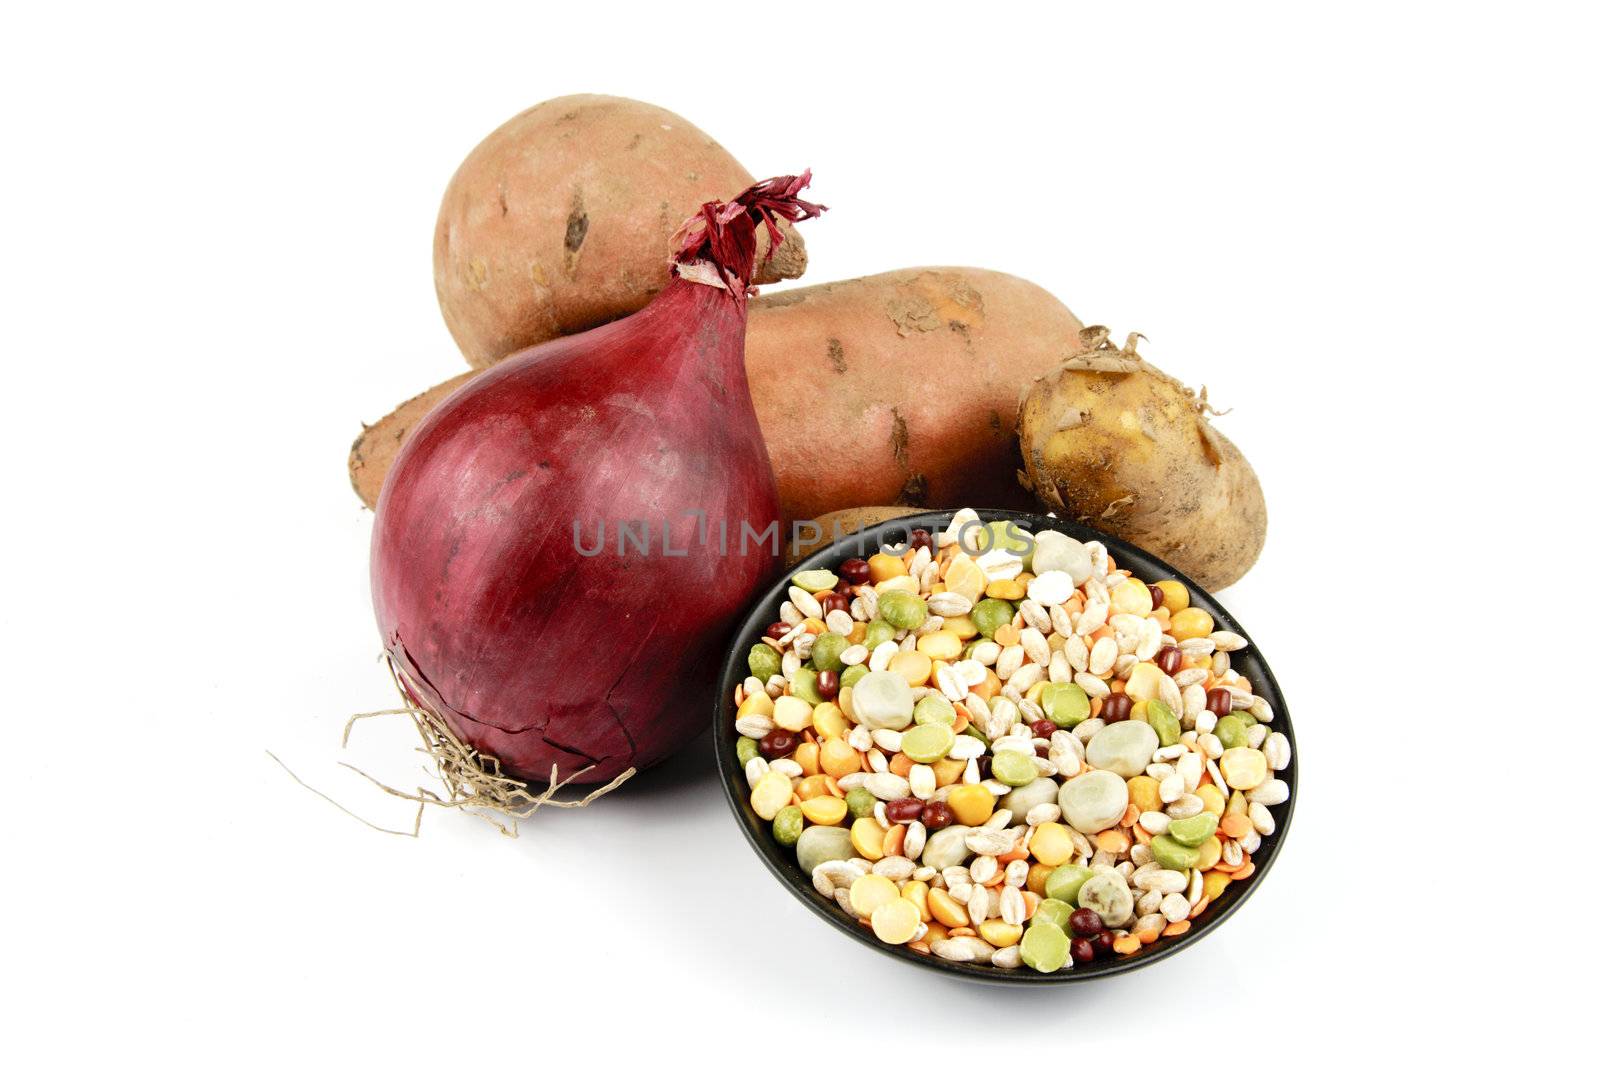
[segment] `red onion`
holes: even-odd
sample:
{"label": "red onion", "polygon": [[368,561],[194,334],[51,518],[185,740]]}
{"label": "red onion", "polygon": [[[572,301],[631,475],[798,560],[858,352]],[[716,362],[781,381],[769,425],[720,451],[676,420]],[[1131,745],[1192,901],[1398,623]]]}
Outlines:
{"label": "red onion", "polygon": [[810,182],[808,173],[761,182],[729,203],[710,202],[674,237],[673,278],[651,304],[632,316],[581,334],[540,344],[497,365],[449,398],[413,432],[386,479],[376,511],[371,570],[376,615],[389,657],[410,697],[442,718],[463,742],[498,760],[502,772],[526,780],[600,781],[665,759],[708,724],[709,685],[729,621],[775,570],[779,508],[773,477],[743,370],[746,302],[755,263],[755,227],[766,225],[773,248],[782,240],[775,219],[797,221],[822,211],[796,195]]}

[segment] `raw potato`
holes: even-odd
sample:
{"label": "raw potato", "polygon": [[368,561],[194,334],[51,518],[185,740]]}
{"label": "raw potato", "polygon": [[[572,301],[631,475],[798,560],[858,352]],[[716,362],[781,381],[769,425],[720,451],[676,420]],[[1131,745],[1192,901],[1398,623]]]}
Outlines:
{"label": "raw potato", "polygon": [[[508,354],[555,337],[579,332],[640,310],[667,281],[669,238],[705,201],[735,197],[756,180],[724,148],[680,116],[651,105],[618,97],[582,95],[551,99],[520,114],[489,135],[463,162],[445,191],[434,238],[435,286],[447,326],[471,365],[481,368]],[[759,284],[800,276],[807,265],[803,241],[783,222],[784,242],[756,276]],[[758,236],[760,254],[765,255],[765,233]]]}
{"label": "raw potato", "polygon": [[1142,359],[1135,350],[1137,334],[1118,350],[1103,326],[1083,330],[1085,351],[1038,379],[1023,399],[1019,420],[1026,484],[1033,486],[1043,507],[1133,542],[1167,561],[1211,591],[1237,582],[1256,560],[1264,543],[1267,521],[1265,502],[1254,471],[1236,447],[1209,424],[1207,400]]}
{"label": "raw potato", "polygon": [[[835,541],[835,532],[845,537],[862,529],[884,521],[925,513],[923,509],[903,507],[863,507],[833,512],[811,519],[817,529],[806,528],[802,530],[803,543],[792,537],[786,543],[786,565],[791,566]],[[818,540],[810,540],[809,535],[814,532]],[[785,530],[786,535],[793,531]]]}
{"label": "raw potato", "polygon": [[[905,270],[758,297],[751,303],[745,361],[751,390],[778,482],[786,523],[848,508],[889,504],[934,509],[963,506],[1029,508],[1031,501],[1017,483],[1015,421],[1019,393],[1025,385],[1081,348],[1081,322],[1049,293],[1017,277],[973,268],[941,267]],[[442,395],[442,385],[415,399],[364,433],[350,459],[356,492],[371,507],[393,454],[362,442],[397,441]]]}

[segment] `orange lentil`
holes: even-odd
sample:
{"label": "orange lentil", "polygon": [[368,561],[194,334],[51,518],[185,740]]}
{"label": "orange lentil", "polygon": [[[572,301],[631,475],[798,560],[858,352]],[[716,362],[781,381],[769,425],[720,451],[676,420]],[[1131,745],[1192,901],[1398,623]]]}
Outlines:
{"label": "orange lentil", "polygon": [[1113,943],[1114,951],[1120,955],[1130,955],[1138,950],[1140,943],[1136,937],[1130,935],[1116,938]]}
{"label": "orange lentil", "polygon": [[1136,935],[1141,944],[1147,945],[1153,943],[1162,933],[1164,928],[1150,925],[1139,931]]}
{"label": "orange lentil", "polygon": [[1139,843],[1149,845],[1154,836],[1141,825],[1136,823],[1131,827],[1135,838]]}
{"label": "orange lentil", "polygon": [[957,734],[964,732],[971,721],[965,711],[957,713],[954,723],[952,725],[952,731]]}
{"label": "orange lentil", "polygon": [[791,758],[800,765],[804,774],[810,776],[818,774],[819,770],[819,747],[814,740],[807,740],[797,746]]}
{"label": "orange lentil", "polygon": [[846,794],[845,792],[835,779],[830,776],[827,778],[826,785],[827,791],[836,797],[843,798]]}
{"label": "orange lentil", "polygon": [[1128,850],[1130,846],[1126,835],[1119,830],[1105,830],[1095,835],[1094,840],[1097,846],[1110,853],[1119,854]]}
{"label": "orange lentil", "polygon": [[1247,879],[1253,875],[1256,870],[1252,861],[1247,860],[1244,865],[1232,874],[1232,879],[1236,881]]}
{"label": "orange lentil", "polygon": [[909,943],[908,948],[912,951],[922,955],[931,955],[931,948],[928,942],[924,940],[921,940]]}
{"label": "orange lentil", "polygon": [[1016,860],[1025,860],[1030,858],[1029,852],[1024,849],[1019,849],[1000,856],[996,857],[997,863],[1002,866]]}
{"label": "orange lentil", "polygon": [[931,914],[937,922],[929,925],[939,925],[941,930],[945,929],[944,924],[965,922],[967,915],[964,906],[953,898],[944,889],[934,888],[929,891],[928,903]]}
{"label": "orange lentil", "polygon": [[976,931],[969,927],[963,926],[950,929],[948,932],[948,937],[953,938],[965,936],[968,937],[977,937]]}
{"label": "orange lentil", "polygon": [[1190,915],[1190,919],[1196,918],[1203,912],[1210,902],[1210,897],[1203,896],[1196,904],[1191,907]]}
{"label": "orange lentil", "polygon": [[883,851],[886,856],[902,856],[907,827],[903,824],[896,824],[890,830],[886,832],[883,843]]}
{"label": "orange lentil", "polygon": [[1235,813],[1226,815],[1220,820],[1219,827],[1226,836],[1236,839],[1245,838],[1253,827],[1247,815],[1240,813]]}
{"label": "orange lentil", "polygon": [[1119,825],[1125,829],[1134,825],[1138,818],[1140,813],[1136,805],[1130,803],[1125,810]]}
{"label": "orange lentil", "polygon": [[889,768],[892,773],[906,779],[911,769],[914,765],[912,760],[902,753],[895,753],[889,762]]}
{"label": "orange lentil", "polygon": [[1189,920],[1185,919],[1175,923],[1169,924],[1162,932],[1161,936],[1170,937],[1175,937],[1187,932],[1191,925]]}
{"label": "orange lentil", "polygon": [[995,642],[1003,647],[1008,647],[1016,645],[1020,642],[1020,630],[1011,624],[1007,623],[996,628],[993,638]]}
{"label": "orange lentil", "polygon": [[829,794],[826,777],[819,774],[806,777],[799,782],[794,791],[796,797],[802,801]]}
{"label": "orange lentil", "polygon": [[1021,894],[1025,908],[1025,918],[1030,919],[1032,918],[1042,900],[1041,894],[1028,890],[1024,890]]}

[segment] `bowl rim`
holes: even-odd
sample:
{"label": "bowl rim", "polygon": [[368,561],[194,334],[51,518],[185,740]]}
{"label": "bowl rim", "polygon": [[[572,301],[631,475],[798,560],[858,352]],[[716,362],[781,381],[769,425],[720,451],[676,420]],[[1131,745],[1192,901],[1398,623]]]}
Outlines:
{"label": "bowl rim", "polygon": [[1056,984],[1086,981],[1133,971],[1168,958],[1204,938],[1231,916],[1255,891],[1273,867],[1288,835],[1298,795],[1299,752],[1286,702],[1267,661],[1253,640],[1213,595],[1171,565],[1132,544],[1072,520],[1014,510],[974,508],[983,523],[1009,520],[1028,531],[1055,530],[1084,541],[1100,541],[1120,564],[1145,582],[1173,579],[1190,589],[1191,605],[1207,609],[1220,628],[1235,632],[1249,641],[1243,664],[1233,664],[1274,710],[1273,730],[1288,736],[1293,757],[1288,768],[1276,775],[1290,786],[1289,800],[1273,809],[1277,829],[1252,856],[1256,871],[1243,885],[1217,899],[1183,936],[1161,939],[1129,956],[1116,956],[1043,974],[1026,967],[1010,970],[944,960],[883,943],[832,903],[821,898],[795,862],[792,848],[778,845],[748,804],[749,786],[735,754],[736,737],[728,694],[748,676],[747,653],[777,611],[795,575],[805,570],[832,567],[852,555],[851,548],[882,543],[882,533],[926,528],[937,536],[962,508],[925,511],[872,524],[820,548],[788,569],[755,601],[733,632],[718,680],[712,723],[713,745],[718,773],[730,810],[749,844],[767,868],[805,907],[835,929],[872,949],[906,963],[963,979],[1005,984]]}

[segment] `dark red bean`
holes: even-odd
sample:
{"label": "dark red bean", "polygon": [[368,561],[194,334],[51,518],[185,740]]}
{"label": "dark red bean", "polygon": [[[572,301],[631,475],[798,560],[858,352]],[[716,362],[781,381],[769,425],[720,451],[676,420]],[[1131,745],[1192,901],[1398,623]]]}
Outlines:
{"label": "dark red bean", "polygon": [[1133,704],[1132,699],[1125,693],[1113,693],[1104,698],[1100,717],[1107,723],[1111,723],[1123,721],[1129,718]]}
{"label": "dark red bean", "polygon": [[1047,719],[1042,719],[1031,724],[1031,729],[1035,737],[1047,739],[1055,732],[1057,728],[1056,724]]}
{"label": "dark red bean", "polygon": [[1097,936],[1106,929],[1102,917],[1094,911],[1088,908],[1080,907],[1071,913],[1069,917],[1069,928],[1072,935],[1079,938],[1092,938]]}
{"label": "dark red bean", "polygon": [[1159,585],[1153,583],[1149,583],[1148,588],[1152,601],[1152,611],[1160,608],[1164,601],[1164,592]]}
{"label": "dark red bean", "polygon": [[1093,962],[1095,958],[1095,946],[1092,940],[1085,938],[1074,938],[1071,943],[1071,955],[1075,962],[1085,964]]}
{"label": "dark red bean", "polygon": [[915,529],[910,533],[909,544],[912,549],[927,548],[931,551],[933,550],[933,537],[927,529]]}
{"label": "dark red bean", "polygon": [[785,757],[792,753],[797,748],[800,736],[795,733],[779,728],[775,728],[759,741],[758,747],[762,755],[770,760]]}
{"label": "dark red bean", "polygon": [[936,800],[925,804],[921,813],[921,820],[927,830],[932,831],[940,829],[950,825],[954,820],[953,812],[945,802]]}
{"label": "dark red bean", "polygon": [[978,757],[977,762],[980,779],[987,779],[991,776],[992,756],[988,754]]}
{"label": "dark red bean", "polygon": [[867,583],[870,578],[870,569],[866,560],[861,558],[852,558],[844,562],[840,567],[840,574],[845,581],[852,585],[859,585]]}
{"label": "dark red bean", "polygon": [[824,670],[818,673],[815,682],[819,694],[826,700],[831,700],[838,695],[840,684],[840,677],[836,671]]}
{"label": "dark red bean", "polygon": [[848,611],[850,606],[850,599],[839,592],[831,592],[819,598],[819,603],[825,615],[834,610]]}
{"label": "dark red bean", "polygon": [[1114,951],[1115,934],[1109,930],[1104,930],[1093,939],[1095,954],[1102,957],[1111,955]]}
{"label": "dark red bean", "polygon": [[891,822],[905,824],[916,821],[923,814],[924,802],[914,797],[908,797],[888,802],[885,807],[885,815]]}
{"label": "dark red bean", "polygon": [[849,595],[852,590],[852,583],[842,577],[835,585],[834,592],[844,595]]}
{"label": "dark red bean", "polygon": [[1166,646],[1155,656],[1155,662],[1159,669],[1169,675],[1176,674],[1181,666],[1183,658],[1182,652],[1174,646]]}
{"label": "dark red bean", "polygon": [[1229,691],[1219,687],[1209,691],[1206,700],[1206,708],[1220,718],[1230,713],[1232,709],[1232,697]]}
{"label": "dark red bean", "polygon": [[782,621],[778,621],[769,625],[765,632],[765,636],[775,640],[779,640],[787,634],[790,628],[789,624]]}

